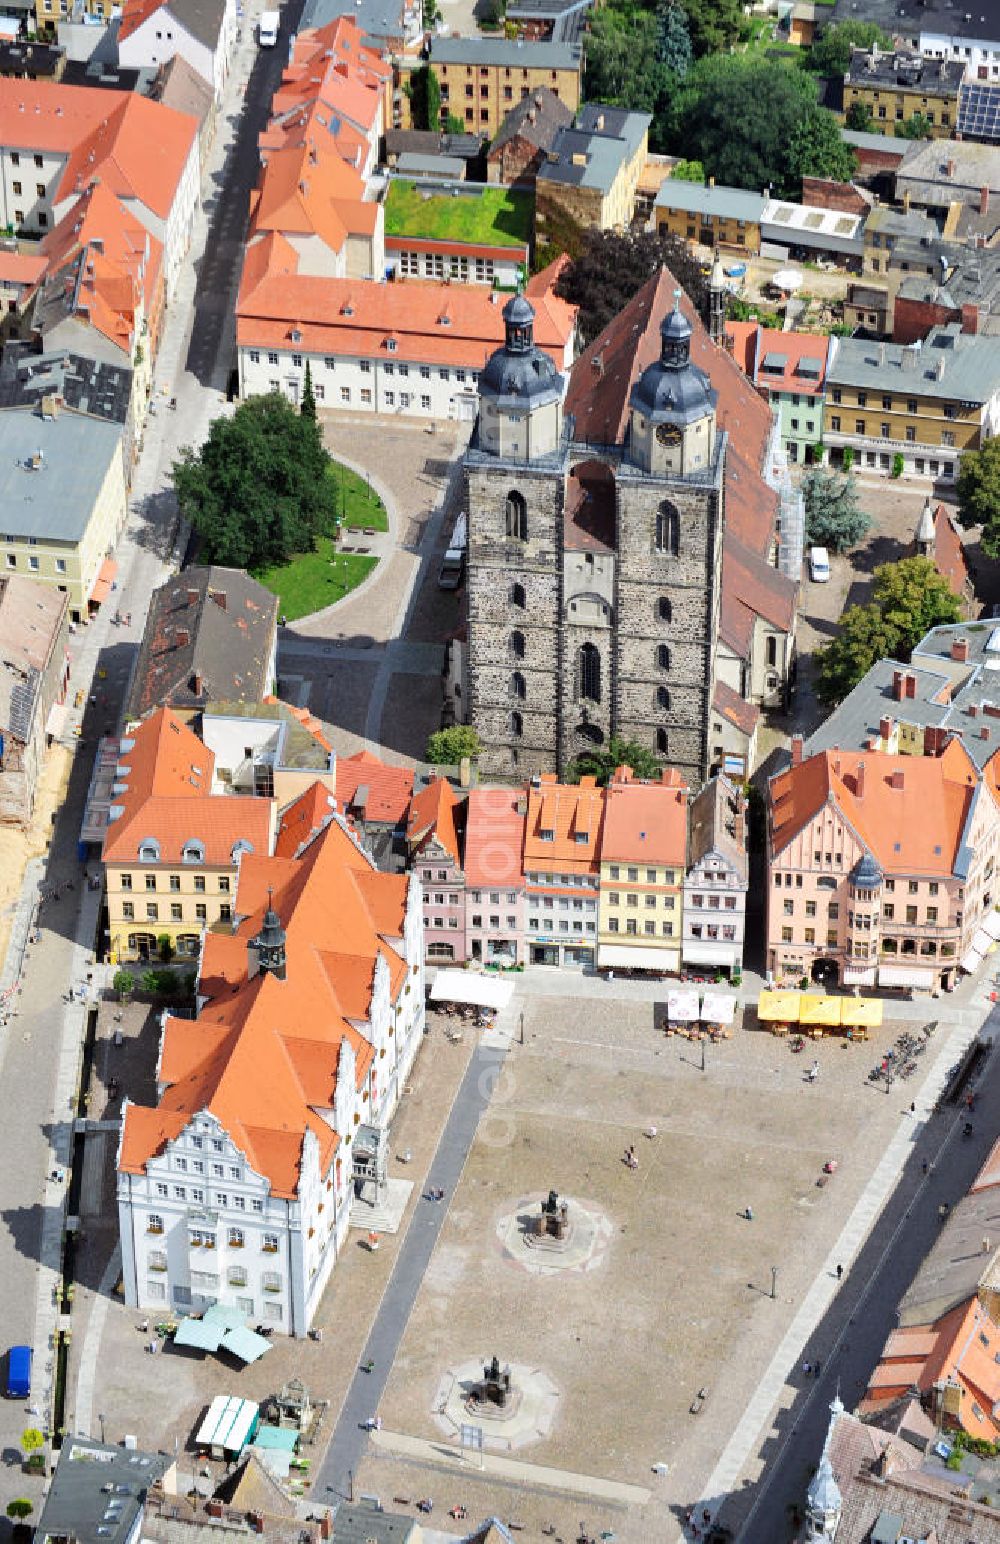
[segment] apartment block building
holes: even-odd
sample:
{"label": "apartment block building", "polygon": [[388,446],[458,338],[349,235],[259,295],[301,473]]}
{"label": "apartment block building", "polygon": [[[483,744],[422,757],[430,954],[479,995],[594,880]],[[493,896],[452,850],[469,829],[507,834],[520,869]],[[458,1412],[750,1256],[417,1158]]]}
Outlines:
{"label": "apartment block building", "polygon": [[832,463],[842,465],[845,450],[862,466],[891,472],[895,458],[901,457],[903,473],[953,485],[963,450],[975,449],[1000,430],[1000,356],[995,339],[965,333],[956,322],[932,329],[922,344],[904,345],[868,342],[855,338],[831,340],[824,411],[823,442]]}
{"label": "apartment block building", "polygon": [[131,1308],[198,1312],[218,1301],[292,1336],[306,1335],[348,1233],[356,1191],[381,1181],[386,1131],[422,1036],[424,1008],[422,913],[419,879],[379,873],[340,819],[333,818],[296,857],[247,856],[241,866],[231,929],[207,939],[198,974],[198,1022],[166,1017],[157,1072],[157,1104],[125,1103],[117,1165],[119,1223],[125,1301]]}
{"label": "apartment block building", "polygon": [[501,787],[481,787],[470,790],[466,804],[464,857],[466,913],[466,949],[469,960],[509,966],[525,963],[525,877],[522,864],[528,800],[525,792]]}
{"label": "apartment block building", "polygon": [[602,967],[676,972],[680,969],[683,892],[687,839],[688,790],[682,777],[672,769],[665,769],[659,784],[636,780],[628,767],[618,768],[606,792],[603,831],[600,846],[600,896],[597,964]]}
{"label": "apartment block building", "polygon": [[844,76],[843,105],[846,114],[857,103],[871,111],[873,130],[895,135],[899,126],[917,115],[927,121],[933,138],[951,138],[957,126],[959,90],[965,74],[964,61],[943,58],[931,61],[915,49],[901,48],[886,50],[875,45],[869,51],[853,48],[848,69]]}
{"label": "apartment block building", "polygon": [[590,101],[581,108],[573,125],[559,130],[548,153],[539,164],[536,177],[536,232],[543,237],[547,218],[555,211],[562,211],[584,228],[627,229],[633,218],[637,186],[647,159],[650,116]]}
{"label": "apartment block building", "polygon": [[756,322],[727,321],[725,325],[726,340],[735,358],[759,392],[769,403],[777,423],[780,440],[790,462],[803,464],[821,440],[823,429],[823,404],[829,341],[826,337],[813,334],[766,329]]}
{"label": "apartment block building", "polygon": [[[582,48],[578,43],[538,42],[482,37],[465,38],[441,36],[433,38],[430,62],[440,84],[442,124],[448,114],[462,120],[467,130],[491,139],[497,134],[510,108],[519,100],[532,94],[546,86],[575,114],[581,102]],[[404,96],[401,104],[402,120],[397,127],[410,128],[408,99]]]}
{"label": "apartment block building", "polygon": [[995,876],[1000,830],[996,760],[981,772],[959,740],[951,740],[937,757],[892,756],[879,751],[823,751],[805,759],[797,739],[790,768],[770,779],[768,793],[767,969],[775,977],[936,992],[954,987],[959,967],[973,968],[990,941],[983,922],[994,914],[1000,894]]}
{"label": "apartment block building", "polygon": [[407,844],[410,865],[420,878],[423,895],[423,917],[426,960],[440,962],[462,962],[465,958],[465,922],[466,918],[465,879],[462,869],[457,817],[461,812],[461,804],[450,784],[444,779],[436,778],[411,798],[407,825]]}

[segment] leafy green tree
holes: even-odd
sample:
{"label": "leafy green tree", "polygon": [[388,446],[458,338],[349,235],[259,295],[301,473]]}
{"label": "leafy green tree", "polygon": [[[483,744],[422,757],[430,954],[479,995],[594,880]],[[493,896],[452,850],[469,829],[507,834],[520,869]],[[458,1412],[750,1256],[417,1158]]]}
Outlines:
{"label": "leafy green tree", "polygon": [[830,25],[824,29],[811,47],[809,58],[810,70],[823,77],[843,76],[848,71],[852,48],[863,48],[869,51],[876,42],[880,47],[892,48],[892,39],[873,22],[851,20]]}
{"label": "leafy green tree", "polygon": [[811,544],[824,546],[839,552],[853,546],[865,536],[872,526],[871,517],[859,507],[856,481],[853,476],[816,466],[805,473],[801,485],[805,503],[807,541]]}
{"label": "leafy green tree", "polygon": [[557,293],[580,308],[578,322],[585,344],[589,344],[620,311],[649,278],[666,265],[698,309],[703,312],[707,301],[707,282],[691,249],[681,238],[652,232],[613,232],[591,228],[584,233],[579,254],[564,270],[557,283]]}
{"label": "leafy green tree", "polygon": [[915,557],[882,566],[875,571],[872,603],[849,608],[841,617],[838,632],[816,655],[817,695],[830,706],[842,700],[878,659],[886,658],[907,659],[915,646],[930,628],[960,620],[961,610],[958,598],[930,559]]}
{"label": "leafy green tree", "polygon": [[669,73],[660,55],[660,31],[656,14],[630,6],[624,7],[612,3],[592,12],[586,50],[585,95],[589,99],[657,115],[670,80]]}
{"label": "leafy green tree", "polygon": [[844,141],[839,124],[831,112],[817,104],[804,115],[794,130],[788,148],[787,170],[789,175],[800,182],[803,177],[829,178],[840,181],[849,181],[857,167],[857,157],[852,147]]}
{"label": "leafy green tree", "polygon": [[685,77],[692,63],[693,53],[686,11],[672,0],[659,0],[657,7],[657,18],[659,34],[658,51],[660,59],[672,81],[680,81]]}
{"label": "leafy green tree", "polygon": [[406,89],[411,105],[411,117],[414,128],[420,130],[438,130],[440,126],[441,93],[437,75],[431,66],[425,63],[411,73]]}
{"label": "leafy green tree", "polygon": [[25,1498],[17,1498],[8,1503],[6,1510],[7,1516],[15,1521],[27,1518],[34,1510],[32,1502]]}
{"label": "leafy green tree", "polygon": [[661,134],[664,148],[702,162],[707,173],[722,184],[760,191],[771,184],[777,192],[798,194],[801,174],[790,167],[790,148],[803,119],[827,110],[817,107],[813,79],[807,74],[757,54],[707,56],[697,61],[671,99],[663,118]]}
{"label": "leafy green tree", "polygon": [[22,1432],[21,1443],[22,1450],[29,1454],[39,1450],[44,1447],[45,1439],[44,1434],[37,1428],[28,1427]]}
{"label": "leafy green tree", "polygon": [[465,757],[475,760],[482,753],[482,744],[475,729],[468,725],[456,725],[430,734],[426,749],[426,760],[433,765],[455,766]]}
{"label": "leafy green tree", "polygon": [[845,125],[848,130],[860,133],[870,131],[874,120],[871,106],[857,99],[848,108],[845,119]]}
{"label": "leafy green tree", "polygon": [[684,0],[686,20],[694,54],[696,58],[726,50],[737,42],[744,19],[742,0]]}
{"label": "leafy green tree", "polygon": [[317,415],[316,403],[313,388],[310,361],[306,358],[303,391],[300,407],[300,415],[310,419],[315,423]]}
{"label": "leafy green tree", "polygon": [[1000,438],[992,438],[985,441],[980,450],[966,451],[961,460],[957,486],[958,502],[958,520],[966,528],[982,526],[981,542],[984,552],[991,557],[1000,557]]}
{"label": "leafy green tree", "polygon": [[673,180],[704,185],[706,179],[704,167],[700,161],[695,160],[681,159],[676,163],[671,174]]}
{"label": "leafy green tree", "polygon": [[569,766],[566,776],[568,782],[577,783],[585,776],[594,776],[599,786],[607,786],[616,769],[621,766],[629,766],[638,778],[658,778],[663,764],[656,756],[638,741],[625,740],[613,734],[606,747],[595,747],[580,754]]}
{"label": "leafy green tree", "polygon": [[232,416],[214,419],[205,442],[197,451],[187,446],[171,470],[179,506],[200,537],[202,559],[226,566],[257,569],[285,561],[293,554],[312,550],[316,535],[324,533],[332,522],[332,498],[326,471],[329,462],[315,421],[302,415],[279,393],[247,398]]}
{"label": "leafy green tree", "polygon": [[920,113],[915,113],[908,119],[895,125],[894,131],[896,136],[911,140],[929,139],[933,137],[933,126],[928,118]]}
{"label": "leafy green tree", "polygon": [[125,1001],[131,996],[134,990],[134,977],[130,971],[120,968],[114,974],[112,983],[114,991],[118,994],[120,1001]]}
{"label": "leafy green tree", "polygon": [[466,131],[466,127],[463,121],[453,113],[447,112],[443,126],[444,132],[453,135],[464,134]]}

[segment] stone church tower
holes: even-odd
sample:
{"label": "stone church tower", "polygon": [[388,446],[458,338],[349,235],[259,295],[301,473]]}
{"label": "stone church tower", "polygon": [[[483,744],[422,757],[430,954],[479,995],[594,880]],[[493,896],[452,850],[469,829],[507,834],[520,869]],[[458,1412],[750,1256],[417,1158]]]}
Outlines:
{"label": "stone church tower", "polygon": [[680,310],[679,293],[661,325],[659,356],[636,378],[629,395],[624,429],[613,444],[575,444],[573,420],[563,418],[564,382],[549,357],[533,345],[533,307],[521,296],[505,306],[506,345],[492,356],[480,378],[480,417],[465,463],[469,534],[468,565],[468,664],[470,717],[484,743],[483,772],[518,780],[539,771],[563,771],[582,750],[605,744],[613,733],[638,740],[699,784],[709,772],[709,722],[719,618],[725,436],[716,430],[716,391],[691,358],[691,326]]}

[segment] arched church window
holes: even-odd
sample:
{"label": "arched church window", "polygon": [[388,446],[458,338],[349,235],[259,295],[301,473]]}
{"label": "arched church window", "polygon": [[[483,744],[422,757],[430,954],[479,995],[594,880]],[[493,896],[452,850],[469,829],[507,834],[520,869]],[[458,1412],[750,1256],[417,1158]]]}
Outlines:
{"label": "arched church window", "polygon": [[679,555],[679,513],[676,507],[668,501],[664,501],[661,505],[656,517],[655,534],[655,550],[673,556]]}
{"label": "arched church window", "polygon": [[520,671],[515,671],[510,678],[510,696],[517,700],[524,700],[526,696],[526,685],[524,676]]}
{"label": "arched church window", "polygon": [[669,710],[671,706],[671,698],[669,689],[665,687],[658,687],[656,697],[657,705],[660,709]]}
{"label": "arched church window", "polygon": [[657,666],[662,670],[669,670],[671,665],[671,655],[669,646],[665,644],[661,644],[657,646]]}
{"label": "arched church window", "polygon": [[526,595],[524,586],[519,583],[514,583],[510,586],[509,597],[510,606],[520,609],[526,609]]}
{"label": "arched church window", "polygon": [[508,539],[520,541],[527,541],[528,532],[526,500],[518,490],[511,490],[507,495],[505,507],[505,532]]}
{"label": "arched church window", "polygon": [[601,699],[601,663],[599,651],[593,643],[586,643],[581,647],[579,657],[579,695],[581,699],[598,703]]}
{"label": "arched church window", "polygon": [[515,710],[510,715],[510,733],[513,738],[520,738],[523,734],[523,717],[521,713]]}
{"label": "arched church window", "polygon": [[668,623],[672,622],[672,604],[669,598],[664,596],[659,598],[657,605],[658,620]]}
{"label": "arched church window", "polygon": [[509,647],[511,657],[517,659],[523,659],[525,655],[525,638],[523,633],[519,631],[515,631],[510,634]]}

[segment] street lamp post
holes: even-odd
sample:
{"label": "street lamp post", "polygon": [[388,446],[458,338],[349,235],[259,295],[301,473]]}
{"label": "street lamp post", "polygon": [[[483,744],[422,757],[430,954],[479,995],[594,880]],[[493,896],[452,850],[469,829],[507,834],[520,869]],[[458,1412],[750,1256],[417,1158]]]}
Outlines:
{"label": "street lamp post", "polygon": [[772,1300],[776,1300],[776,1281],[778,1268],[772,1264],[771,1271],[771,1290],[770,1295]]}
{"label": "street lamp post", "polygon": [[98,1418],[100,1423],[101,1433],[101,1440],[102,1444],[105,1444],[105,1416],[103,1413],[99,1413]]}
{"label": "street lamp post", "polygon": [[706,1060],[705,1041],[703,1037],[700,1042],[701,1054],[701,1071],[706,1072]]}

